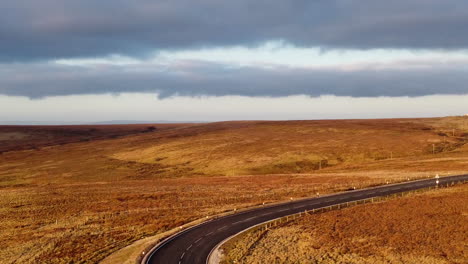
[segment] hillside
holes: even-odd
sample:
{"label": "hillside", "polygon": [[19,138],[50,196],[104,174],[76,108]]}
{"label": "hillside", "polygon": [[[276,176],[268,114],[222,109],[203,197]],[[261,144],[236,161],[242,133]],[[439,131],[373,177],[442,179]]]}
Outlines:
{"label": "hillside", "polygon": [[[273,174],[283,173],[308,173],[327,168],[333,169],[348,165],[403,158],[417,157],[454,150],[461,148],[468,137],[468,126],[464,126],[463,117],[448,123],[446,119],[410,120],[349,120],[315,121],[263,122],[231,122],[210,124],[181,130],[182,134],[164,139],[149,137],[141,137],[138,142],[130,148],[112,155],[116,159],[160,166],[162,173],[174,167],[194,174],[209,175]],[[450,134],[445,131],[450,129]]]}

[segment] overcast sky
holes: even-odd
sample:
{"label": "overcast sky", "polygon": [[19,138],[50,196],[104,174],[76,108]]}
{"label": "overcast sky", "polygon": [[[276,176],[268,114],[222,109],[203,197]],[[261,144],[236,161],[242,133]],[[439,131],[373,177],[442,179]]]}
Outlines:
{"label": "overcast sky", "polygon": [[19,0],[0,2],[0,122],[30,121],[73,122],[93,122],[107,120],[184,120],[208,121],[240,119],[297,119],[403,117],[456,115],[468,113],[468,2],[463,0],[402,0],[390,1],[368,0],[287,0],[283,1],[249,0],[224,1],[216,0],[98,0]]}

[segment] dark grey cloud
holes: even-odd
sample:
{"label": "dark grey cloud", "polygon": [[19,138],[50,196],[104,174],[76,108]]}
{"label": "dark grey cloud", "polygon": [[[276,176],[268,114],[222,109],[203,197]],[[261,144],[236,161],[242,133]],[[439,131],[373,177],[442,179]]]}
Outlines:
{"label": "dark grey cloud", "polygon": [[189,96],[222,96],[229,95],[277,97],[295,95],[307,95],[311,96],[330,95],[359,97],[398,96],[420,96],[440,94],[468,94],[468,62],[460,62],[454,65],[446,64],[427,65],[422,67],[418,64],[375,66],[352,70],[313,68],[294,68],[278,66],[265,68],[261,67],[233,67],[229,65],[196,61],[180,61],[170,64],[141,64],[130,66],[108,66],[80,67],[51,64],[0,64],[0,94],[7,95],[26,96],[32,98],[39,98],[48,96],[134,92],[148,92],[156,94],[163,98],[176,95]]}
{"label": "dark grey cloud", "polygon": [[120,54],[132,56],[144,56],[155,50],[179,49],[241,45],[255,45],[270,40],[283,40],[301,46],[318,46],[324,48],[353,48],[360,49],[383,48],[434,49],[468,49],[468,2],[464,0],[401,0],[387,1],[365,0],[291,0],[283,1],[259,0],[237,0],[233,1],[209,0],[98,0],[16,0],[0,2],[0,61],[18,61],[59,58],[102,56],[112,54]]}

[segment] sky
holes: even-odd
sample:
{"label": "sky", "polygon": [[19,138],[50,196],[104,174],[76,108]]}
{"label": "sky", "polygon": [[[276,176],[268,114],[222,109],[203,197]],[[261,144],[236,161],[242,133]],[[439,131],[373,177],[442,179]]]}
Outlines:
{"label": "sky", "polygon": [[99,0],[19,0],[0,2],[0,123],[44,122],[49,123],[89,123],[114,120],[181,121],[327,119],[356,118],[426,117],[467,114],[468,107],[468,2],[461,0],[287,0],[283,1],[249,0],[228,1],[224,0]]}

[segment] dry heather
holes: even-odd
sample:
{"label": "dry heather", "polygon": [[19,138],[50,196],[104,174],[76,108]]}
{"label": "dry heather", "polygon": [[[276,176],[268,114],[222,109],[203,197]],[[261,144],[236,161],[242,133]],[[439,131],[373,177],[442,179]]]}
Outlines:
{"label": "dry heather", "polygon": [[[467,131],[460,126],[468,119],[454,118],[456,126],[451,123],[445,127],[444,119],[359,120],[270,122],[228,122],[205,124],[155,126],[157,130],[140,133],[144,127],[127,129],[122,138],[108,139],[104,129],[86,142],[71,136],[74,132],[58,134],[37,127],[15,130],[10,127],[0,127],[0,144],[8,144],[9,151],[0,155],[0,263],[93,263],[140,238],[161,233],[195,219],[265,202],[272,202],[309,196],[317,192],[335,192],[355,186],[360,187],[391,181],[441,174],[466,172],[468,161],[468,149],[464,144]],[[31,137],[12,133],[21,133],[29,135],[45,135],[43,141],[31,147]],[[453,126],[457,129],[457,135],[445,135]],[[432,143],[437,153],[432,155]]]}
{"label": "dry heather", "polygon": [[0,126],[0,153],[4,152],[31,149],[36,149],[47,146],[57,145],[61,145],[69,143],[89,141],[99,139],[116,138],[128,135],[152,132],[156,130],[162,130],[185,126],[189,124],[137,124],[135,125],[84,125],[62,126]]}
{"label": "dry heather", "polygon": [[245,234],[228,243],[224,248],[226,255],[224,263],[361,263],[413,263],[417,264],[432,263],[465,263],[468,259],[467,239],[468,229],[468,184],[447,189],[436,190],[421,194],[409,196],[376,204],[370,204],[324,213],[307,216],[279,227],[275,227],[267,231],[259,230]]}

